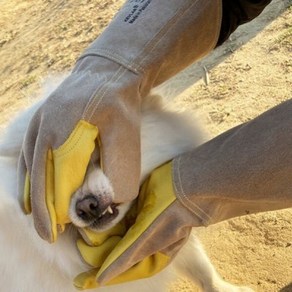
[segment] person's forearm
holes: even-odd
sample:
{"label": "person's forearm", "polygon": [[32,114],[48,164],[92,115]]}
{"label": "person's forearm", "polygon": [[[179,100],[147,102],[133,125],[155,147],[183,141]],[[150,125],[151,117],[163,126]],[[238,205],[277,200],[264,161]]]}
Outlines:
{"label": "person's forearm", "polygon": [[142,96],[147,94],[151,88],[160,84],[174,75],[212,50],[215,46],[218,39],[221,22],[221,11],[222,5],[221,1],[215,0],[185,0],[181,1],[173,0],[168,1],[160,0],[145,0],[137,2],[135,1],[127,1],[110,24],[101,35],[85,52],[79,61],[79,66],[82,66],[82,59],[88,56],[102,56],[122,65],[126,68],[135,73],[143,76],[140,87]]}
{"label": "person's forearm", "polygon": [[202,219],[203,223],[207,225],[233,217],[256,212],[292,207],[292,99],[282,104],[268,111],[251,121],[236,127],[226,132],[194,150],[175,159],[173,168],[175,185],[177,196],[185,206]]}

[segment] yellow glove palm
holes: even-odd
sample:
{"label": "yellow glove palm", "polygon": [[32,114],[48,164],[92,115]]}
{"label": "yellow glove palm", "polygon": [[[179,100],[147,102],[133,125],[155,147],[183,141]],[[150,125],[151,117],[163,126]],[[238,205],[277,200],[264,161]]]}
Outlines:
{"label": "yellow glove palm", "polygon": [[[74,281],[75,286],[80,289],[86,289],[98,287],[101,278],[103,284],[110,285],[139,279],[152,276],[162,270],[170,261],[172,254],[167,252],[167,247],[181,241],[181,236],[179,239],[174,237],[175,242],[163,242],[165,243],[160,250],[153,246],[155,252],[147,254],[136,254],[128,257],[129,251],[132,247],[144,241],[143,236],[148,234],[156,220],[177,200],[172,186],[171,167],[171,163],[168,163],[155,170],[147,181],[142,186],[136,205],[130,210],[125,219],[120,224],[109,231],[101,234],[92,233],[87,230],[82,231],[83,237],[87,240],[80,239],[77,244],[80,252],[83,258],[93,269],[77,276]],[[127,265],[121,266],[117,263],[121,260],[127,262]],[[129,222],[134,222],[134,225],[128,226]],[[189,227],[187,233],[183,232],[184,236],[189,234]],[[111,272],[113,266],[114,273]]]}
{"label": "yellow glove palm", "polygon": [[[91,155],[95,147],[95,140],[98,134],[98,128],[82,120],[81,120],[75,128],[67,141],[62,146],[55,150],[49,150],[47,154],[46,167],[46,185],[45,189],[46,193],[46,203],[51,221],[52,239],[54,242],[57,238],[57,232],[63,231],[65,227],[65,224],[70,223],[68,212],[71,196],[78,188],[82,184]],[[31,213],[30,186],[29,177],[27,173],[26,178],[24,194],[24,207],[27,214]]]}

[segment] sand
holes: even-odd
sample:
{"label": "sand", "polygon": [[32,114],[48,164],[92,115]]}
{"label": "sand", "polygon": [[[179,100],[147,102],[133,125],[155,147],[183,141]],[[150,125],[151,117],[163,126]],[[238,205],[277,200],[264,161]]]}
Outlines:
{"label": "sand", "polygon": [[[274,0],[264,13],[255,21],[237,31],[225,45],[206,59],[184,73],[193,76],[194,85],[180,95],[177,101],[177,106],[199,113],[211,137],[243,122],[250,120],[264,111],[290,98],[292,85],[292,60],[291,56],[292,46],[292,15],[291,0]],[[90,0],[76,1],[71,0],[65,1],[37,0],[27,1],[11,0],[1,1],[0,12],[0,96],[1,128],[3,129],[18,111],[32,103],[38,95],[42,82],[47,76],[69,71],[84,48],[100,34],[120,6],[123,1]],[[279,211],[247,216],[226,221],[207,228],[200,228],[196,230],[214,264],[222,276],[230,282],[252,286],[258,292],[292,291],[292,211],[287,209]],[[181,280],[169,289],[173,291],[196,291],[196,287],[192,286],[187,280]],[[208,73],[208,86],[203,80],[205,69]]]}

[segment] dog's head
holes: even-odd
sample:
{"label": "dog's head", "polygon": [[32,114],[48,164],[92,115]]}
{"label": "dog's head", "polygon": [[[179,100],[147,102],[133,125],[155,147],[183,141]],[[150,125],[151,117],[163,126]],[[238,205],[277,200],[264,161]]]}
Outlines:
{"label": "dog's head", "polygon": [[75,226],[83,228],[86,227],[96,232],[101,232],[110,229],[122,219],[130,208],[132,203],[130,202],[118,204],[114,204],[114,192],[109,180],[99,167],[93,165],[88,168],[86,176],[83,184],[73,195],[70,203],[69,214],[71,221]]}

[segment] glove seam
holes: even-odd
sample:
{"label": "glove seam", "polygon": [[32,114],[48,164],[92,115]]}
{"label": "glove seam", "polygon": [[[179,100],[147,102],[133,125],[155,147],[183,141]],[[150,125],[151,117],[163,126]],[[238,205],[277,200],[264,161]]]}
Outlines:
{"label": "glove seam", "polygon": [[[79,59],[79,60],[88,56],[98,56],[107,58],[115,62],[136,74],[145,74],[147,70],[143,64],[145,60],[165,38],[167,36],[168,32],[172,30],[174,24],[181,20],[182,17],[192,9],[192,7],[196,6],[201,2],[198,0],[192,3],[188,3],[182,8],[176,10],[174,15],[167,21],[162,26],[158,31],[144,46],[144,47],[138,56],[131,60],[128,60],[119,54],[111,50],[104,48],[88,49]],[[220,4],[220,13],[218,13],[219,17],[217,17],[216,22],[216,27],[221,27],[221,22],[222,8]],[[213,41],[210,45],[213,49],[214,48],[218,40],[220,29],[218,29]],[[200,8],[199,6],[200,10],[206,9],[206,6]]]}
{"label": "glove seam", "polygon": [[77,62],[82,59],[88,56],[92,56],[103,57],[115,62],[129,70],[136,74],[138,74],[145,73],[145,69],[141,66],[133,61],[128,61],[117,53],[108,49],[103,48],[100,48],[96,49],[89,49],[79,58]]}
{"label": "glove seam", "polygon": [[[151,39],[147,41],[142,52],[136,58],[128,61],[123,57],[117,53],[109,50],[105,48],[89,49],[82,55],[79,59],[83,58],[89,55],[94,55],[99,56],[106,57],[116,62],[117,60],[120,65],[122,65],[127,68],[131,68],[131,72],[133,69],[135,73],[139,73],[133,66],[133,63],[141,71],[140,73],[144,73],[147,71],[140,65],[149,53],[150,54],[160,42],[161,40],[170,29],[168,25],[175,23],[188,9],[191,5],[186,5],[182,10],[176,10],[175,14],[167,21],[162,26]],[[177,11],[181,11],[181,12],[178,17]],[[191,7],[194,5],[192,3]],[[161,35],[161,38],[158,37]],[[173,20],[176,19],[176,21]]]}
{"label": "glove seam", "polygon": [[[198,1],[194,1],[190,6],[189,4],[182,8],[177,10],[176,12],[164,25],[154,36],[145,46],[145,47],[140,56],[140,62],[137,62],[141,64],[147,57],[157,46],[164,39],[168,32],[172,29],[173,25],[174,24],[178,22],[188,11],[190,9],[197,4],[200,0],[196,0]],[[150,51],[147,50],[151,49],[150,50]]]}
{"label": "glove seam", "polygon": [[[172,30],[173,24],[178,23],[185,14],[190,13],[189,10],[190,10],[195,6],[198,4],[201,4],[199,8],[200,8],[201,11],[207,8],[205,7],[207,6],[202,7],[202,2],[202,1],[198,0],[193,2],[191,5],[187,4],[182,8],[177,10],[174,16],[169,19],[166,23],[154,36],[145,46],[140,57],[139,67],[140,66],[142,66],[143,61],[147,58],[150,53],[156,48],[158,44],[162,42],[165,38],[168,32]],[[211,42],[210,47],[213,48],[215,47],[218,40],[220,31],[222,14],[222,4],[218,3],[219,7],[218,9],[220,10],[218,14],[219,16],[216,20],[216,27],[220,27],[219,28],[214,36],[213,42]],[[203,2],[206,6],[209,4],[204,1]],[[158,38],[156,42],[154,41]],[[218,0],[216,1],[219,2]]]}
{"label": "glove seam", "polygon": [[172,176],[173,174],[173,182],[176,181],[175,178],[177,176],[178,186],[174,182],[174,187],[177,197],[182,204],[193,213],[201,219],[203,224],[207,225],[209,224],[207,223],[211,221],[211,217],[201,208],[195,203],[189,199],[184,190],[181,177],[180,168],[181,157],[178,157],[175,161],[174,159],[173,171]]}
{"label": "glove seam", "polygon": [[124,75],[127,70],[127,69],[120,65],[118,69],[111,78],[100,87],[97,88],[92,95],[86,107],[82,116],[83,119],[89,121],[87,122],[91,122],[92,116],[95,114],[96,110],[103,99],[110,89],[110,87],[106,85],[113,83],[117,81]]}
{"label": "glove seam", "polygon": [[[84,132],[81,132],[77,130],[81,127],[81,124],[78,123],[77,127],[75,132],[73,130],[73,135],[70,135],[69,137],[64,144],[61,145],[62,148],[58,148],[54,150],[53,151],[54,156],[55,158],[64,156],[71,152],[79,142]],[[67,147],[65,146],[71,144],[71,141],[73,141],[76,140],[74,144],[68,149],[66,149]]]}

